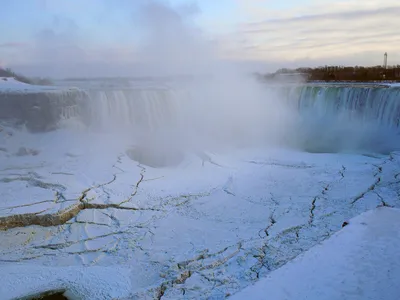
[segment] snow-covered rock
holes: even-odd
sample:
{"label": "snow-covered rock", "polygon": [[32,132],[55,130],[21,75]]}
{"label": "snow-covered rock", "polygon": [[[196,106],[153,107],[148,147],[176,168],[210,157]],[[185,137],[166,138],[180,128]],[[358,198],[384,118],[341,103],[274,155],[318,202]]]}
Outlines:
{"label": "snow-covered rock", "polygon": [[399,283],[400,275],[400,209],[381,207],[374,210],[366,212],[350,220],[348,225],[327,240],[305,252],[279,269],[273,272],[255,284],[246,288],[229,299],[236,300],[248,299],[257,300],[265,299],[278,300],[334,300],[338,299],[355,300],[395,300],[400,299],[400,287]]}
{"label": "snow-covered rock", "polygon": [[0,93],[19,92],[23,93],[26,92],[32,92],[55,90],[60,89],[53,86],[34,85],[21,82],[12,77],[0,77]]}

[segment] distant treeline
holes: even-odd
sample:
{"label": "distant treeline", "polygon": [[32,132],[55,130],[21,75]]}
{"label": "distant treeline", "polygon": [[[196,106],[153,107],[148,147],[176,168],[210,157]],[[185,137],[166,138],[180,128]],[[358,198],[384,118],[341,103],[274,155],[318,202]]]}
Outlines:
{"label": "distant treeline", "polygon": [[31,78],[27,77],[16,73],[9,68],[5,68],[5,69],[0,67],[0,77],[13,77],[18,81],[29,84],[40,85],[51,85],[53,84],[51,80],[47,78],[37,78],[39,77]]}
{"label": "distant treeline", "polygon": [[313,68],[282,69],[281,69],[276,72],[271,74],[263,75],[264,79],[275,79],[295,77],[303,78],[308,81],[360,81],[364,82],[369,81],[400,81],[400,65],[395,66],[389,66],[385,68],[382,66],[367,67],[359,66],[350,67],[342,66],[328,66]]}

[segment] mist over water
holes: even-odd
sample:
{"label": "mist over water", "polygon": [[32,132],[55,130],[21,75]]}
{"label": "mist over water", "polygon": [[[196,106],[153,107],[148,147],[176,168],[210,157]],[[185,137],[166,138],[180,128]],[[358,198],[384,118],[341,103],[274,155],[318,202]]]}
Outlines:
{"label": "mist over water", "polygon": [[[137,59],[147,67],[146,73],[158,77],[170,78],[163,85],[159,79],[148,82],[148,86],[123,87],[97,88],[88,92],[90,100],[85,116],[94,131],[113,133],[114,142],[139,147],[156,157],[165,156],[165,153],[198,151],[228,151],[232,149],[250,147],[289,147],[310,152],[360,152],[387,153],[400,148],[398,126],[384,120],[390,118],[395,119],[400,106],[392,103],[392,107],[374,107],[359,114],[355,113],[363,107],[362,100],[372,96],[368,94],[338,96],[351,102],[336,103],[335,97],[328,93],[317,97],[313,94],[298,95],[299,88],[279,88],[262,83],[233,64],[219,58],[217,48],[194,24],[193,19],[199,12],[195,6],[174,8],[158,1],[143,1],[134,15],[134,24],[141,27],[143,33],[141,46],[136,51]],[[386,117],[378,114],[384,110],[396,111],[392,116]],[[388,101],[384,98],[376,99],[372,101]],[[285,86],[286,82],[279,82],[279,86]],[[359,97],[352,102],[351,97]],[[353,108],[349,103],[355,103]]]}
{"label": "mist over water", "polygon": [[196,8],[176,9],[157,1],[147,1],[142,4],[134,16],[141,16],[133,20],[143,31],[142,46],[137,50],[138,60],[144,63],[155,76],[167,76],[175,78],[185,76],[186,80],[176,79],[173,87],[161,90],[144,88],[133,91],[110,91],[91,93],[92,116],[97,117],[96,124],[102,123],[101,128],[105,130],[114,130],[132,143],[145,144],[160,150],[173,147],[178,149],[199,151],[223,149],[231,147],[256,145],[266,138],[266,133],[274,134],[279,124],[276,119],[278,102],[269,108],[263,86],[255,81],[250,75],[243,72],[236,66],[220,59],[214,44],[206,38],[205,34],[195,26],[191,18],[197,13]]}
{"label": "mist over water", "polygon": [[316,153],[332,153],[345,152],[365,154],[388,154],[393,151],[400,150],[400,137],[398,129],[388,128],[373,120],[367,123],[361,120],[347,119],[340,116],[332,117],[319,118],[315,116],[312,118],[299,122],[298,126],[296,130],[298,133],[288,144],[295,148],[309,152]]}

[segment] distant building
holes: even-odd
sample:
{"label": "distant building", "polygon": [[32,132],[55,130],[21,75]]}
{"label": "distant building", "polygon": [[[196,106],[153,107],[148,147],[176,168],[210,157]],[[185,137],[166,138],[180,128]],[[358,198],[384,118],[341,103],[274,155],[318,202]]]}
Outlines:
{"label": "distant building", "polygon": [[383,68],[386,69],[387,69],[387,52],[385,52],[384,55],[384,59]]}

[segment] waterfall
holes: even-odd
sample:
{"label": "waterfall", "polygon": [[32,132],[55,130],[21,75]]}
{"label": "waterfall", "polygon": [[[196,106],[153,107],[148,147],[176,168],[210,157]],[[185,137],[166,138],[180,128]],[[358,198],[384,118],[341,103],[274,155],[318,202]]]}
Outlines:
{"label": "waterfall", "polygon": [[182,109],[185,99],[185,93],[180,91],[163,89],[122,89],[120,90],[91,90],[87,92],[88,96],[88,100],[85,104],[85,108],[87,121],[93,129],[105,130],[110,129],[120,129],[143,130],[152,132],[161,128],[166,128],[178,126],[182,119]]}
{"label": "waterfall", "polygon": [[350,120],[354,120],[366,123],[374,123],[387,128],[398,128],[400,121],[400,88],[394,87],[389,87],[385,88],[379,87],[345,87],[323,86],[306,86],[301,89],[301,93],[297,99],[297,103],[300,114],[305,114],[312,113],[316,118],[321,117],[327,117],[329,118],[341,116],[345,116]]}
{"label": "waterfall", "polygon": [[385,149],[398,148],[393,146],[393,141],[398,139],[400,128],[400,87],[335,85],[331,84],[273,85],[251,86],[245,89],[241,86],[221,85],[218,82],[211,86],[207,84],[183,89],[163,87],[100,87],[83,90],[68,90],[34,93],[2,94],[0,98],[0,118],[13,118],[21,120],[33,131],[46,131],[73,124],[79,124],[92,131],[118,133],[123,132],[130,136],[150,136],[156,139],[170,140],[198,145],[214,143],[245,146],[263,143],[284,143],[312,151],[334,151],[346,148],[377,148],[373,144],[385,145]]}
{"label": "waterfall", "polygon": [[64,115],[81,114],[82,119],[92,130],[137,133],[148,136],[152,135],[166,139],[177,140],[190,139],[190,143],[213,143],[242,145],[257,144],[265,142],[294,144],[304,149],[319,148],[315,151],[335,151],[331,149],[363,147],[371,148],[370,144],[377,143],[383,144],[382,140],[390,133],[399,131],[400,105],[400,89],[396,87],[309,85],[296,85],[264,86],[261,93],[247,94],[247,90],[232,91],[213,87],[201,89],[184,90],[163,88],[93,89],[86,92],[86,100],[81,102],[79,107],[70,106]]}
{"label": "waterfall", "polygon": [[22,92],[20,91],[12,91],[4,93],[0,93],[0,120],[16,120],[18,124],[23,124],[29,130],[33,132],[40,132],[52,130],[58,128],[60,121],[80,116],[82,104],[86,98],[86,93],[82,91],[74,89],[55,89],[51,90],[31,90]]}
{"label": "waterfall", "polygon": [[396,87],[318,85],[314,84],[297,87],[286,87],[288,97],[284,98],[286,104],[297,112],[298,119],[293,134],[289,135],[291,144],[304,150],[312,152],[363,151],[385,153],[400,149],[400,88]]}
{"label": "waterfall", "polygon": [[[198,126],[192,123],[199,119],[199,115],[208,115],[208,120],[216,122],[218,118],[227,119],[228,113],[232,119],[226,125],[234,126],[240,116],[247,113],[254,113],[257,109],[257,115],[260,119],[267,116],[270,118],[279,111],[267,112],[267,110],[272,110],[278,101],[286,103],[287,108],[295,109],[300,117],[312,119],[344,119],[348,122],[355,122],[367,124],[372,123],[387,128],[398,128],[400,124],[400,88],[332,86],[314,85],[305,85],[301,86],[272,86],[265,88],[264,100],[241,99],[246,104],[233,114],[236,106],[240,105],[237,101],[230,103],[231,99],[212,99],[211,95],[207,95],[202,98],[192,94],[187,91],[170,89],[150,89],[88,90],[84,101],[69,103],[62,111],[63,118],[69,118],[81,114],[85,120],[91,127],[100,129],[130,127],[150,131],[154,131],[160,128],[165,128],[181,126]],[[67,103],[70,96],[64,93],[61,101]],[[265,110],[262,114],[260,109]]]}

